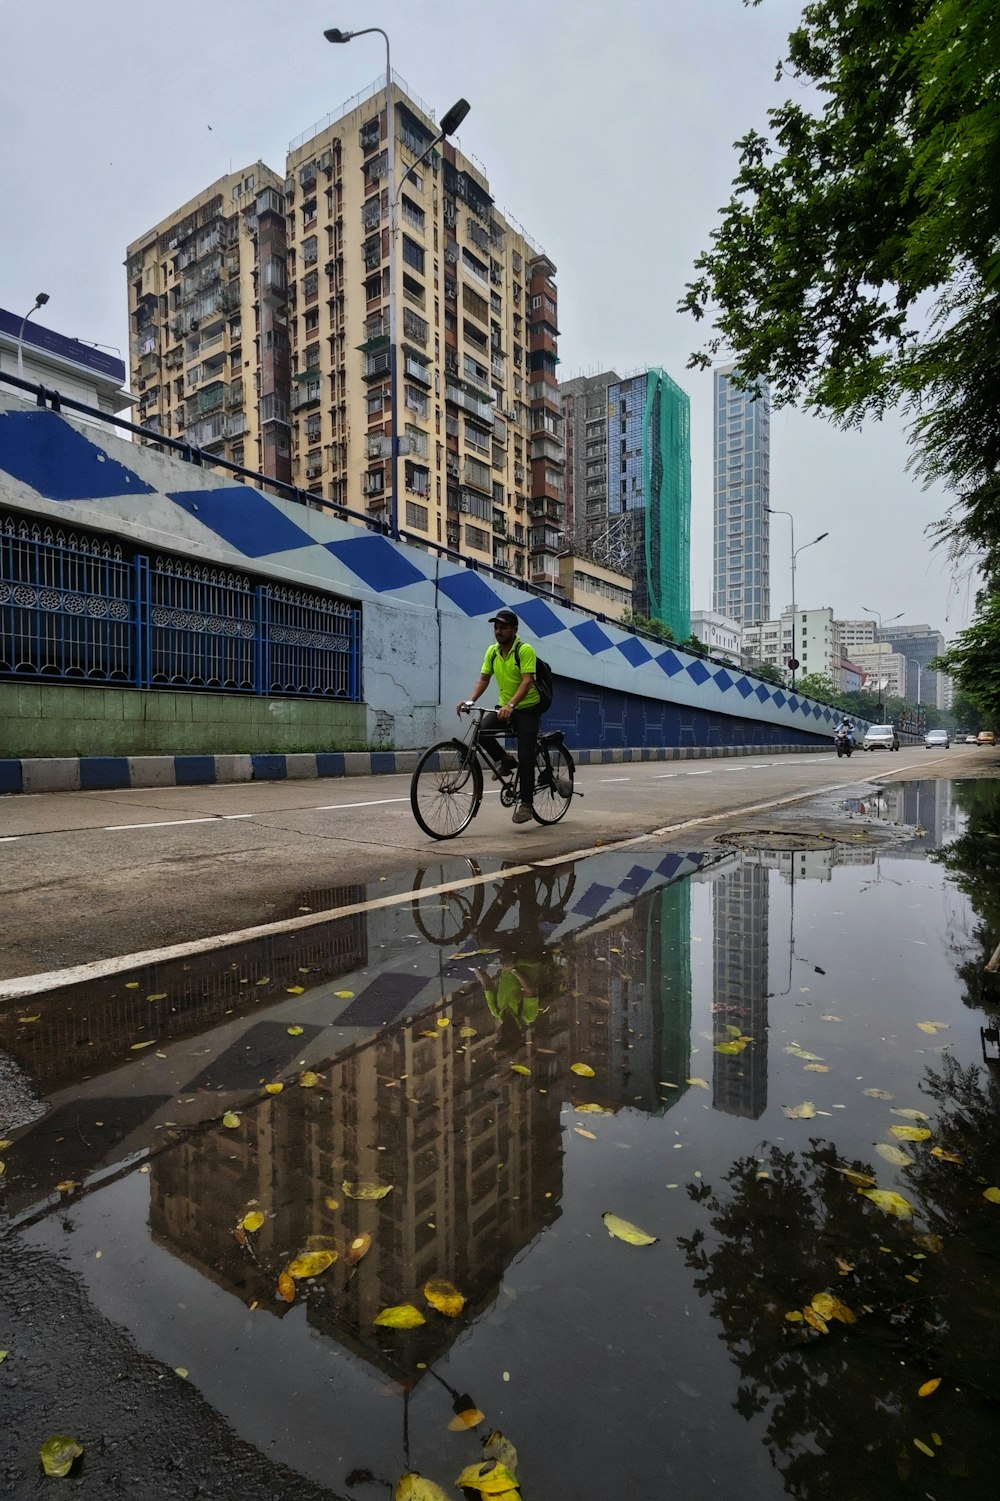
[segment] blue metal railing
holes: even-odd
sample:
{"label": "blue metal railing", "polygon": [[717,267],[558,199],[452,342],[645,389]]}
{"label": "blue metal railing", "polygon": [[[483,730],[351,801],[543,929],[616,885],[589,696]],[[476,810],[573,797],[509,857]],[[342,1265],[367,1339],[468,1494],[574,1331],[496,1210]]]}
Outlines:
{"label": "blue metal railing", "polygon": [[0,514],[0,678],[112,683],[143,688],[175,688],[284,696],[362,700],[360,607],[319,593],[280,586],[226,569],[169,556],[150,558],[83,530],[58,528]]}

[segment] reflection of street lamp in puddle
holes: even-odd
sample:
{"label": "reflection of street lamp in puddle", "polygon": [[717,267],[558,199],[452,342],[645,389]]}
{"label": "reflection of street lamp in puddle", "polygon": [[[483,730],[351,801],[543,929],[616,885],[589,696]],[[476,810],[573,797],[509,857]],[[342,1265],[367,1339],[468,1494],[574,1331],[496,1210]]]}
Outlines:
{"label": "reflection of street lamp in puddle", "polygon": [[806,957],[795,954],[795,858],[801,851],[791,851],[790,883],[790,911],[788,981],[786,988],[780,992],[767,992],[767,999],[787,996],[790,992],[792,983],[792,968],[795,961],[810,965],[816,974],[825,975],[827,971]]}

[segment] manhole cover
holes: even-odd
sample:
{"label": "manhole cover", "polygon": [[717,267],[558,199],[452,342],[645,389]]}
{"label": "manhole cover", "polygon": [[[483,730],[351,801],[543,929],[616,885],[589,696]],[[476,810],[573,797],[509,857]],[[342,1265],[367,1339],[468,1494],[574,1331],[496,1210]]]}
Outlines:
{"label": "manhole cover", "polygon": [[734,831],[717,836],[716,842],[731,847],[761,852],[800,851],[828,849],[837,843],[833,836],[815,833],[760,830]]}

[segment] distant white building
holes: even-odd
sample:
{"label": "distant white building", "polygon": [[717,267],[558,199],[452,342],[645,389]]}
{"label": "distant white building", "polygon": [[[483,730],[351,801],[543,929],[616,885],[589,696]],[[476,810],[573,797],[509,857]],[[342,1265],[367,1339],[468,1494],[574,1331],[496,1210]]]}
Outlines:
{"label": "distant white building", "polygon": [[797,677],[816,674],[828,676],[836,685],[842,656],[839,628],[830,607],[808,610],[797,609],[793,618],[791,607],[786,607],[779,619],[763,621],[759,626],[744,627],[741,634],[742,651],[748,660],[763,662],[783,670],[790,677],[789,661],[794,657],[798,661]]}
{"label": "distant white building", "polygon": [[907,698],[907,659],[894,650],[891,642],[879,641],[867,647],[856,646],[853,651],[853,659],[866,672],[866,680],[862,685],[865,691],[874,693],[881,699],[889,697]]}
{"label": "distant white building", "polygon": [[[16,376],[18,372],[18,346],[20,341],[24,379],[109,414],[118,414],[131,408],[137,400],[125,388],[126,369],[123,360],[42,325],[33,317],[25,323],[22,316],[0,307],[0,371]],[[4,382],[0,382],[0,393],[31,399],[28,394]],[[85,421],[84,414],[69,413]]]}
{"label": "distant white building", "polygon": [[692,610],[691,615],[692,634],[702,643],[711,655],[731,661],[734,665],[741,666],[741,628],[739,624],[714,611]]}

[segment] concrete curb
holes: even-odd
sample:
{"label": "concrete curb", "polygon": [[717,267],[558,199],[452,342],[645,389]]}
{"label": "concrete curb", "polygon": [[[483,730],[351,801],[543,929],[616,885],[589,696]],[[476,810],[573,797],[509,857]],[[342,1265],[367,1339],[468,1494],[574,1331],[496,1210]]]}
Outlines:
{"label": "concrete curb", "polygon": [[[0,793],[13,794],[205,785],[256,781],[305,780],[413,772],[422,752],[418,750],[397,751],[153,756],[127,757],[103,756],[64,758],[0,759]],[[645,747],[573,750],[574,761],[581,766],[831,751],[831,745]]]}

